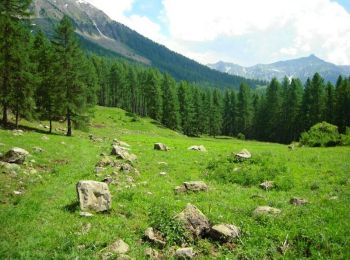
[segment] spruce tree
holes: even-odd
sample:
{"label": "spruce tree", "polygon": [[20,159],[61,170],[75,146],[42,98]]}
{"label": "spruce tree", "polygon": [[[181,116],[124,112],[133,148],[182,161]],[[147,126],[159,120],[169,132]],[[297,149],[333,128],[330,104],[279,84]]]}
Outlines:
{"label": "spruce tree", "polygon": [[324,119],[325,96],[324,89],[324,81],[322,77],[317,73],[313,76],[313,77],[311,81],[310,90],[311,97],[310,110],[310,124],[313,125],[317,123],[322,122]]}
{"label": "spruce tree", "polygon": [[327,122],[333,124],[335,123],[335,112],[336,114],[335,107],[335,89],[333,85],[329,82],[328,82],[326,86],[326,102],[325,100],[326,105],[325,106],[324,117]]}
{"label": "spruce tree", "polygon": [[162,87],[163,103],[162,124],[163,124],[167,127],[173,130],[175,130],[179,128],[179,111],[178,100],[176,90],[176,83],[174,79],[169,75],[165,74],[163,78]]}
{"label": "spruce tree", "polygon": [[152,119],[160,121],[161,120],[162,112],[162,103],[160,85],[161,80],[161,76],[157,70],[151,69],[146,74],[146,76],[144,84],[145,92],[146,104],[147,115],[151,117]]}
{"label": "spruce tree", "polygon": [[232,112],[231,93],[231,91],[226,90],[224,96],[224,98],[223,103],[224,101],[223,110],[222,130],[223,135],[231,136],[233,133],[233,124],[234,126],[233,118],[234,116]]}
{"label": "spruce tree", "polygon": [[53,49],[49,41],[44,35],[42,31],[39,31],[36,36],[33,47],[33,59],[35,59],[37,63],[36,72],[39,79],[35,94],[35,98],[37,111],[39,115],[40,119],[45,119],[49,120],[49,132],[52,133],[52,122],[53,118],[59,114],[60,105],[60,101],[57,97],[57,92],[59,89],[55,81],[57,66],[55,66],[55,59]]}
{"label": "spruce tree", "polygon": [[[27,54],[25,48],[25,40],[24,42],[25,33],[22,27],[21,18],[25,17],[29,15],[28,10],[31,0],[2,0],[0,3],[0,79],[0,100],[3,110],[2,123],[7,126],[8,118],[7,112],[11,102],[16,104],[17,100],[10,100],[16,95],[13,95],[14,87],[18,93],[20,87],[20,82],[24,82],[29,75],[28,72],[30,72],[26,66],[27,60]],[[22,62],[20,57],[23,56],[24,60]]]}
{"label": "spruce tree", "polygon": [[336,90],[336,123],[339,128],[339,131],[343,133],[346,131],[346,127],[350,127],[350,79],[340,78],[337,83]]}
{"label": "spruce tree", "polygon": [[214,137],[215,137],[220,134],[221,134],[222,124],[222,113],[219,90],[215,89],[212,93],[211,105],[210,107],[209,114],[210,112],[209,119],[209,134]]}
{"label": "spruce tree", "polygon": [[252,103],[250,91],[250,87],[245,83],[241,83],[238,95],[237,116],[237,132],[240,133],[247,135],[250,133],[252,124]]}
{"label": "spruce tree", "polygon": [[193,135],[192,126],[192,112],[191,107],[192,109],[191,103],[191,99],[189,87],[188,83],[183,81],[184,82],[180,82],[178,89],[179,110],[180,116],[181,128],[184,134],[189,136]]}
{"label": "spruce tree", "polygon": [[74,32],[74,28],[70,20],[67,16],[64,16],[56,29],[56,35],[54,40],[57,63],[59,69],[56,73],[57,78],[57,82],[60,87],[59,96],[62,105],[61,112],[66,117],[67,123],[67,136],[72,136],[72,122],[82,116],[86,116],[88,99],[87,93],[88,93],[86,82],[84,80],[85,73],[84,72],[85,67],[83,54],[79,47],[79,45]]}

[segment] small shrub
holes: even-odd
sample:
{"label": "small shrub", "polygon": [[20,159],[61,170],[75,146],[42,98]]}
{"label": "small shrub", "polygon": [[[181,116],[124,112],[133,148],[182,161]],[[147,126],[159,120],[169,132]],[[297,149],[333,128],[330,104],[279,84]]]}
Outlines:
{"label": "small shrub", "polygon": [[340,144],[340,137],[337,126],[330,124],[326,122],[322,122],[317,124],[316,124],[310,128],[310,130],[301,134],[300,143],[307,146],[314,147],[326,147],[335,146]]}
{"label": "small shrub", "polygon": [[169,206],[165,205],[159,205],[152,207],[152,211],[149,214],[149,219],[151,227],[160,232],[165,238],[168,244],[173,245],[180,245],[189,242],[189,237],[181,222],[179,222],[171,212]]}
{"label": "small shrub", "polygon": [[237,136],[238,139],[241,140],[245,140],[246,139],[244,134],[242,133],[238,133]]}
{"label": "small shrub", "polygon": [[346,134],[341,134],[341,143],[342,145],[346,145],[346,146],[350,145],[350,127],[347,127],[345,133]]}

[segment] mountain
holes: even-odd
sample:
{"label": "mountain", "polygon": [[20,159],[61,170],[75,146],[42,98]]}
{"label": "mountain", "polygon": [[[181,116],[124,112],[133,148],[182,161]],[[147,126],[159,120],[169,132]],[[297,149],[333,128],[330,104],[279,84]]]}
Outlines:
{"label": "mountain", "polygon": [[33,30],[40,28],[50,37],[53,37],[55,27],[64,14],[69,16],[72,20],[76,28],[76,32],[79,36],[83,47],[88,50],[101,55],[123,57],[129,60],[135,61],[148,66],[153,66],[164,72],[167,72],[177,79],[219,87],[238,87],[243,80],[253,87],[266,84],[264,82],[256,80],[251,80],[238,76],[234,76],[211,69],[179,54],[170,50],[164,46],[154,42],[120,23],[112,20],[105,13],[83,0],[34,0],[31,9],[32,13],[31,22]]}
{"label": "mountain", "polygon": [[244,67],[236,64],[223,62],[221,61],[214,64],[209,64],[208,66],[213,69],[233,75],[236,75],[252,79],[257,79],[269,81],[274,77],[281,79],[286,76],[289,77],[296,77],[304,81],[309,77],[312,77],[317,71],[327,81],[335,83],[339,75],[350,76],[350,66],[339,66],[325,61],[313,55],[310,56],[301,58],[284,61],[281,61],[269,64],[260,64],[249,67]]}

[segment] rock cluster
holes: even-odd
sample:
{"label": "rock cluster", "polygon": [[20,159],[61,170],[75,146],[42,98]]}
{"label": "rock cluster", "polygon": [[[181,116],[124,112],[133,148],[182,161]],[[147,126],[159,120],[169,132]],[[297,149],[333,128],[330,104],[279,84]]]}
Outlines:
{"label": "rock cluster", "polygon": [[2,161],[9,163],[22,164],[23,164],[29,154],[29,152],[21,148],[15,147],[11,149],[2,157]]}
{"label": "rock cluster", "polygon": [[235,154],[236,158],[240,160],[243,160],[251,158],[251,153],[246,149],[242,149],[239,153]]}
{"label": "rock cluster", "polygon": [[202,181],[188,181],[190,182],[185,182],[181,185],[176,187],[175,188],[174,190],[177,194],[191,191],[193,192],[208,191],[208,186]]}

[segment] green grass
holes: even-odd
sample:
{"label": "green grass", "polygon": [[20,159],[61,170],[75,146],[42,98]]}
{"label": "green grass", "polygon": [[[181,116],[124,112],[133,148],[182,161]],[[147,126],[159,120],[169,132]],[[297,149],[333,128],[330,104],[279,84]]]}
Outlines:
{"label": "green grass", "polygon": [[[130,256],[139,259],[144,257],[144,249],[151,245],[140,241],[146,228],[158,218],[164,229],[174,226],[176,232],[180,230],[173,222],[162,217],[161,210],[166,210],[165,216],[173,216],[184,208],[187,203],[194,203],[214,224],[223,223],[235,224],[242,229],[242,237],[232,245],[222,244],[205,239],[192,243],[199,259],[236,259],[261,259],[265,257],[294,259],[310,257],[320,259],[350,259],[349,231],[350,227],[350,147],[316,148],[298,148],[291,151],[284,145],[224,138],[190,138],[164,128],[148,119],[134,120],[122,110],[97,107],[90,131],[94,135],[104,138],[102,143],[92,143],[88,137],[89,133],[74,131],[71,138],[60,135],[47,135],[50,140],[43,141],[38,122],[22,122],[29,128],[22,136],[14,136],[11,131],[0,129],[0,152],[4,152],[14,146],[22,147],[31,153],[29,160],[36,160],[31,165],[39,172],[35,173],[20,172],[17,176],[0,173],[0,259],[70,259],[78,256],[82,259],[98,258],[103,248],[120,238],[130,245]],[[114,137],[127,142],[139,159],[135,165],[142,175],[135,177],[134,187],[123,182],[119,185],[109,185],[113,197],[112,210],[107,214],[96,214],[91,218],[81,218],[76,204],[77,198],[75,186],[80,179],[100,180],[104,177],[95,175],[94,169],[101,152],[109,153]],[[209,192],[203,193],[174,195],[173,188],[186,180],[204,180],[209,186]],[[252,211],[259,205],[269,205],[281,209],[283,213],[274,217],[252,217]],[[233,160],[232,153],[242,149],[247,148],[253,155],[252,161],[240,163]],[[257,184],[265,180],[274,180],[278,188],[267,191],[260,189]],[[289,205],[289,199],[295,196],[307,199],[310,203],[304,206]],[[152,145],[156,142],[163,142],[172,149],[167,152],[154,151]],[[188,146],[201,144],[207,148],[207,153],[188,151]],[[287,238],[289,247],[284,256],[277,250]],[[33,153],[34,145],[44,149],[44,153]],[[25,189],[24,195],[14,195],[13,190]],[[89,222],[92,228],[85,234],[82,230]],[[169,256],[170,246],[163,249],[164,256]],[[179,240],[178,234],[174,232],[172,240]],[[165,177],[158,174],[162,171],[168,172]],[[54,128],[64,127],[55,122]],[[78,245],[84,245],[85,249],[79,249]]]}

